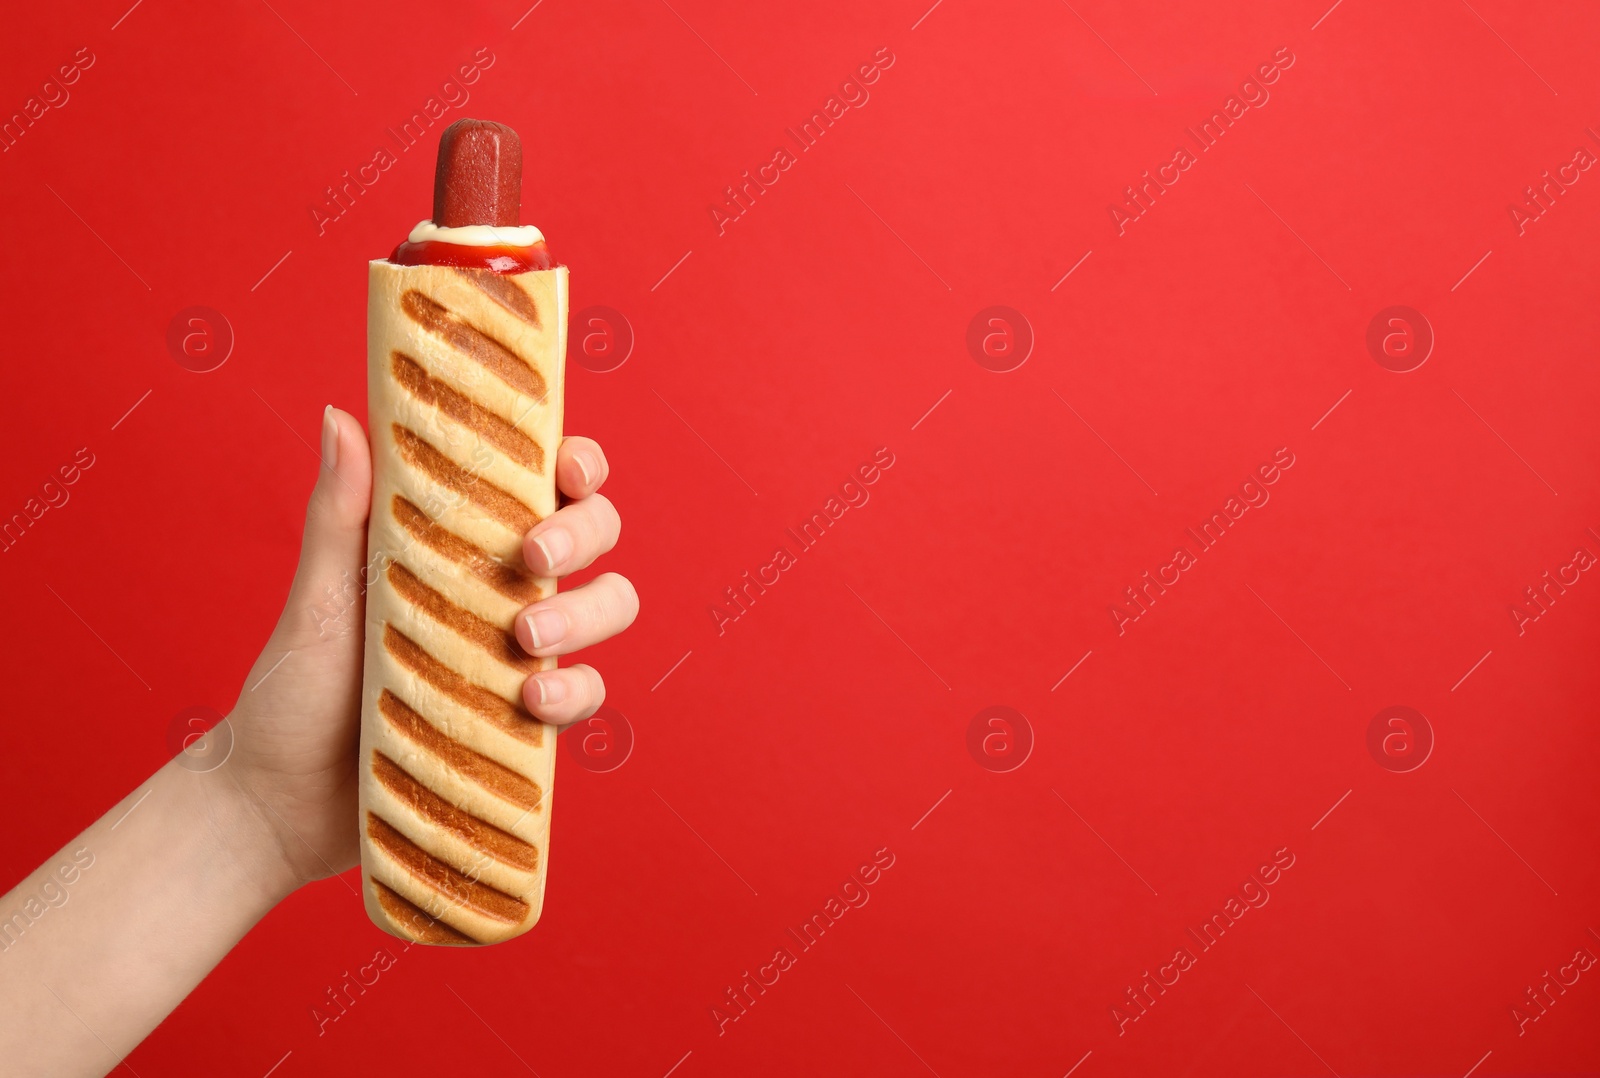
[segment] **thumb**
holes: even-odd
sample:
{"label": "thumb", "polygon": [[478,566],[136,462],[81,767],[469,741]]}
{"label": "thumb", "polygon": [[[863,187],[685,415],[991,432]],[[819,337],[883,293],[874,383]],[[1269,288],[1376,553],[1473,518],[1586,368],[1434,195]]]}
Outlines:
{"label": "thumb", "polygon": [[359,579],[366,554],[366,524],[371,503],[372,469],[369,445],[359,422],[352,416],[329,405],[324,412],[321,437],[321,468],[307,507],[299,565],[293,590],[302,594],[318,594],[330,586]]}
{"label": "thumb", "polygon": [[[366,553],[366,523],[371,499],[372,469],[370,449],[360,423],[351,416],[330,406],[324,412],[321,437],[321,467],[307,507],[298,567],[277,625],[249,677],[241,700],[265,700],[281,690],[285,675],[274,678],[263,694],[255,692],[291,653],[310,648],[336,662],[352,654],[359,656],[363,622],[363,569]],[[359,693],[359,669],[356,665],[355,686]]]}

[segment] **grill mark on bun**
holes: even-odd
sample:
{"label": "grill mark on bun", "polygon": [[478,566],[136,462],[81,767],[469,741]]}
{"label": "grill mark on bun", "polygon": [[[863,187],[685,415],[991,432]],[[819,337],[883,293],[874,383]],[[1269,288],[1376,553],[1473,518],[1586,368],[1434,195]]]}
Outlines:
{"label": "grill mark on bun", "polygon": [[450,738],[387,688],[379,695],[378,708],[391,727],[413,744],[443,761],[450,768],[493,795],[528,812],[538,811],[542,801],[542,791],[538,784],[510,768]]}
{"label": "grill mark on bun", "polygon": [[394,796],[427,821],[452,835],[481,854],[507,865],[532,873],[538,869],[538,848],[511,834],[451,804],[428,788],[382,752],[374,751],[372,758],[372,774]]}
{"label": "grill mark on bun", "polygon": [[486,651],[503,663],[530,675],[538,669],[536,661],[522,650],[514,635],[453,603],[441,593],[423,582],[410,569],[398,562],[391,562],[385,573],[399,596],[460,636]]}
{"label": "grill mark on bun", "polygon": [[420,942],[438,944],[476,945],[482,942],[439,920],[375,878],[369,878],[380,906],[391,919],[411,933],[411,938]]}
{"label": "grill mark on bun", "polygon": [[443,413],[472,430],[516,461],[537,474],[542,474],[544,465],[542,446],[508,421],[481,406],[441,381],[430,376],[417,361],[396,350],[391,356],[391,369],[396,381],[421,402],[436,407]]}
{"label": "grill mark on bun", "polygon": [[373,843],[415,878],[440,894],[452,903],[486,918],[510,925],[520,925],[531,912],[531,907],[521,900],[481,882],[472,880],[453,867],[423,850],[381,817],[369,811],[367,815],[367,833]]}
{"label": "grill mark on bun", "polygon": [[541,326],[538,310],[532,296],[509,277],[490,270],[467,269],[462,271],[469,281],[510,314],[536,327]]}
{"label": "grill mark on bun", "polygon": [[405,314],[425,330],[441,338],[454,350],[474,360],[492,372],[510,387],[542,402],[546,395],[546,385],[540,373],[500,341],[464,321],[438,302],[412,288],[401,296],[401,306]]}
{"label": "grill mark on bun", "polygon": [[540,516],[509,493],[479,476],[470,473],[444,455],[413,431],[395,422],[392,432],[400,454],[406,461],[428,475],[433,481],[464,496],[481,507],[490,515],[520,535],[524,534],[540,521]]}
{"label": "grill mark on bun", "polygon": [[526,744],[536,747],[542,745],[544,724],[488,690],[470,682],[427,652],[414,641],[387,623],[384,627],[384,648],[399,662],[433,687],[476,713],[510,736]]}
{"label": "grill mark on bun", "polygon": [[442,527],[409,500],[397,494],[392,499],[392,508],[396,521],[413,536],[440,555],[461,565],[497,592],[519,603],[529,604],[541,598],[541,588],[538,580],[530,574],[518,570],[496,559],[475,545]]}

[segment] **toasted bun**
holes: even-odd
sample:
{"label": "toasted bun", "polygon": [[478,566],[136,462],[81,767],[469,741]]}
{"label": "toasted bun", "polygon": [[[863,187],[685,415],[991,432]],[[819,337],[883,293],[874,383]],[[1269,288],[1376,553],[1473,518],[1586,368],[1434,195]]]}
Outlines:
{"label": "toasted bun", "polygon": [[561,437],[567,294],[566,268],[503,276],[484,270],[374,262],[369,276],[369,424],[374,456],[374,492],[368,540],[365,667],[359,768],[361,849],[365,906],[375,924],[396,936],[421,943],[472,945],[507,940],[533,927],[540,914],[546,873],[556,736],[522,705],[521,686],[530,673],[556,664],[526,656],[512,634],[513,619],[524,606],[554,593],[555,582],[528,574],[521,555],[524,533],[558,507],[553,468]]}

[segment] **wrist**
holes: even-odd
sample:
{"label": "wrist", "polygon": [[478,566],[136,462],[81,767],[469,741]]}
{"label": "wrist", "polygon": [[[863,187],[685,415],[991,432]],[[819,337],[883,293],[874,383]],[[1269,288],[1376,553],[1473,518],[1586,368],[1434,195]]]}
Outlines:
{"label": "wrist", "polygon": [[197,770],[190,762],[193,758],[181,754],[158,771],[158,776],[187,807],[190,819],[203,830],[219,869],[226,871],[240,890],[261,904],[263,914],[303,883],[291,868],[277,823],[271,812],[242,779],[242,767],[226,762],[212,770]]}

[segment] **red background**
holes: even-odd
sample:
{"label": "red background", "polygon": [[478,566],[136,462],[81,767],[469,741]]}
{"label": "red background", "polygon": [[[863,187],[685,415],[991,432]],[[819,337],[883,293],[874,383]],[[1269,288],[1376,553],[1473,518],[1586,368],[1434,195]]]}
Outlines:
{"label": "red background", "polygon": [[[523,940],[473,953],[412,949],[321,1036],[310,1011],[344,972],[399,944],[370,925],[346,878],[308,887],[278,908],[128,1061],[143,1074],[522,1073],[569,1075],[923,1074],[1465,1075],[1592,1073],[1600,1063],[1600,968],[1585,975],[1521,1034],[1511,1008],[1580,947],[1600,955],[1596,707],[1600,588],[1588,572],[1521,635],[1509,607],[1581,547],[1600,554],[1595,369],[1600,172],[1587,172],[1521,235],[1507,208],[1583,146],[1599,154],[1594,8],[1487,0],[1183,3],[1036,0],[750,5],[706,0],[423,4],[98,2],[11,10],[0,109],[9,115],[82,45],[97,62],[0,160],[9,252],[1,297],[9,346],[0,510],[9,518],[82,446],[96,463],[0,562],[6,601],[5,878],[15,881],[164,761],[172,717],[195,704],[226,710],[279,611],[292,570],[323,404],[364,412],[365,260],[383,255],[429,207],[434,131],[320,234],[310,211],[482,47],[495,57],[459,110],[513,124],[530,149],[525,211],[571,268],[574,308],[615,307],[637,335],[627,363],[601,375],[570,361],[568,429],[604,442],[626,530],[607,567],[630,575],[644,600],[638,625],[591,656],[638,740],[625,765],[604,774],[581,768],[566,734],[544,921]],[[1109,608],[1282,446],[1296,461],[1215,548],[1121,635]],[[720,635],[710,609],[882,446],[896,461],[816,546]],[[709,210],[883,46],[895,61],[833,129],[721,236]],[[710,1009],[878,849],[895,864],[827,935],[721,1033]],[[222,312],[238,341],[220,370],[191,374],[167,352],[167,322],[191,304]],[[964,341],[975,313],[997,303],[1022,313],[1037,340],[1024,365],[1000,374],[977,364]],[[1418,309],[1437,337],[1426,364],[1394,374],[1367,352],[1368,322],[1393,304]],[[1437,743],[1421,768],[1393,773],[1366,746],[1373,716],[1396,703],[1422,712]],[[969,723],[991,705],[1021,711],[1035,742],[1021,768],[995,773],[967,749]],[[1282,46],[1296,60],[1215,147],[1200,154],[1187,136]],[[1186,935],[1283,847],[1295,864],[1210,952]],[[1120,236],[1107,207],[1187,143],[1199,160]],[[1112,1005],[1184,945],[1199,961],[1120,1034]]]}

